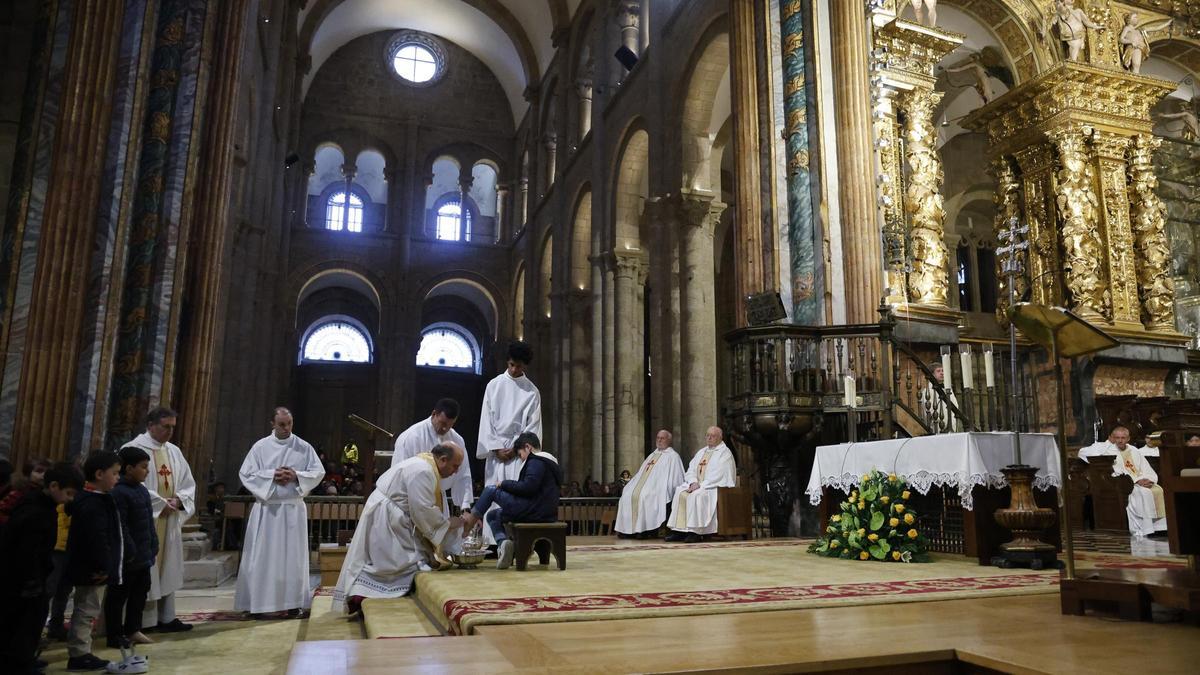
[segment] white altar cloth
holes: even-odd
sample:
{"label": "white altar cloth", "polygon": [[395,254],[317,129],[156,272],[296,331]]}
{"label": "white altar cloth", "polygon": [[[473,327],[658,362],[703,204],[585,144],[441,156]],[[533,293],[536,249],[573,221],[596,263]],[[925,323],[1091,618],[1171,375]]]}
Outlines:
{"label": "white altar cloth", "polygon": [[[874,469],[903,477],[914,490],[926,495],[932,486],[957,488],[963,508],[970,511],[973,507],[972,489],[977,485],[992,488],[1003,488],[1008,484],[1000,470],[1014,461],[1013,433],[1005,432],[942,434],[906,439],[896,439],[822,446],[817,448],[806,492],[814,505],[821,503],[822,487],[835,487],[847,492],[857,487],[862,476]],[[1053,434],[1020,434],[1022,463],[1039,468],[1033,484],[1035,489],[1061,488],[1057,446]]]}

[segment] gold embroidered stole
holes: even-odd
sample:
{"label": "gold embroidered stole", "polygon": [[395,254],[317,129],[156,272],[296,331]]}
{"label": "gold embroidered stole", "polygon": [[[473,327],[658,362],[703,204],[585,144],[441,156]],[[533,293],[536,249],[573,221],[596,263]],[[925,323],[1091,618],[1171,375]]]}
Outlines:
{"label": "gold embroidered stole", "polygon": [[[1165,494],[1159,484],[1155,484],[1149,488],[1153,496],[1155,507],[1155,513],[1154,518],[1165,518]],[[1118,451],[1126,472],[1135,482],[1142,477],[1135,463],[1128,449]]]}
{"label": "gold embroidered stole", "polygon": [[[680,526],[674,529],[681,529],[686,527],[688,498],[692,494],[685,491],[680,496],[677,512],[673,514],[675,525]],[[701,483],[703,479],[713,448],[706,448],[698,467],[697,476],[695,482]]]}
{"label": "gold embroidered stole", "polygon": [[435,490],[435,502],[439,509],[444,508],[444,494],[441,487],[441,477],[434,456],[427,452],[416,455],[424,460],[432,468],[436,483]]}
{"label": "gold embroidered stole", "polygon": [[[155,476],[157,492],[165,501],[175,496],[175,485],[170,460],[171,455],[166,445],[164,444],[151,452],[151,475]],[[155,519],[155,528],[158,541],[158,550],[157,559],[160,570],[166,549],[167,537],[169,530],[169,512],[165,508],[160,517]]]}
{"label": "gold embroidered stole", "polygon": [[636,523],[638,518],[642,490],[654,466],[661,456],[661,451],[655,450],[652,454],[638,482],[633,491],[631,500],[632,518],[632,522]]}

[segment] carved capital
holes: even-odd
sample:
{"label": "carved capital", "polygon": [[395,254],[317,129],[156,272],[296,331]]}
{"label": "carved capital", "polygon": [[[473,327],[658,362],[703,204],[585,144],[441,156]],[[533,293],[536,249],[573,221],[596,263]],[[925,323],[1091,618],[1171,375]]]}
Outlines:
{"label": "carved capital", "polygon": [[613,260],[615,276],[619,278],[627,278],[644,285],[648,271],[645,254],[641,251],[629,251],[619,250],[613,253]]}
{"label": "carved capital", "polygon": [[624,31],[629,30],[637,30],[640,24],[641,0],[618,0],[614,16],[614,19],[619,27]]}

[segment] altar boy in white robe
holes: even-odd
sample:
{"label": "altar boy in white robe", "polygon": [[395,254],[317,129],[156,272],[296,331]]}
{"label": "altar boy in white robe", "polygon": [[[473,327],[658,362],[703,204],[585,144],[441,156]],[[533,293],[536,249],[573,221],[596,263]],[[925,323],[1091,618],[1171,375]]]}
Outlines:
{"label": "altar boy in white robe", "polygon": [[654,534],[667,518],[667,510],[676,489],[684,480],[684,472],[681,459],[671,446],[672,434],[664,429],[656,434],[656,448],[647,458],[625,486],[620,497],[615,526],[616,531],[622,534],[642,537]]}
{"label": "altar boy in white robe", "polygon": [[1114,475],[1127,474],[1134,482],[1134,487],[1129,496],[1126,510],[1130,533],[1136,537],[1154,536],[1158,533],[1165,533],[1167,529],[1165,514],[1165,498],[1162,488],[1157,484],[1158,476],[1143,455],[1128,443],[1130,436],[1129,429],[1118,425],[1109,436],[1117,455],[1113,465]]}
{"label": "altar boy in white robe", "polygon": [[[391,467],[395,467],[406,460],[428,452],[430,448],[440,444],[450,443],[462,448],[466,447],[464,440],[453,428],[461,410],[455,399],[443,398],[436,403],[430,417],[415,423],[399,435],[395,441]],[[453,475],[441,483],[451,491],[452,503],[461,509],[467,506],[474,500],[470,463],[464,460]]]}
{"label": "altar boy in white robe", "polygon": [[672,511],[668,525],[672,532],[665,541],[682,541],[693,543],[700,541],[702,536],[715,533],[718,527],[717,510],[717,487],[734,487],[736,483],[736,466],[732,453],[723,442],[723,434],[720,428],[713,426],[706,431],[706,447],[697,451],[690,462],[682,484],[677,487],[672,502]]}
{"label": "altar boy in white robe", "polygon": [[193,626],[182,622],[176,617],[174,593],[183,587],[183,562],[182,525],[196,513],[195,501],[196,485],[190,468],[179,447],[170,443],[177,420],[177,413],[169,408],[156,407],[147,414],[147,430],[122,447],[135,447],[145,451],[150,458],[150,471],[144,484],[150,495],[155,527],[159,544],[155,561],[150,570],[151,584],[142,620],[145,631],[176,632],[191,630]]}
{"label": "altar boy in white robe", "polygon": [[[524,463],[513,446],[515,439],[523,433],[532,433],[540,438],[542,434],[540,392],[524,373],[533,356],[532,348],[524,341],[514,341],[509,347],[506,371],[492,379],[485,389],[480,422],[476,458],[485,461],[484,486],[498,485],[506,480],[518,480]],[[497,543],[485,518],[483,525],[484,540],[489,546]]]}
{"label": "altar boy in white robe", "polygon": [[307,519],[304,497],[320,483],[325,473],[317,453],[311,445],[292,433],[293,417],[287,408],[279,407],[274,410],[272,434],[255,443],[239,470],[240,480],[255,498],[247,522],[235,596],[235,609],[256,615],[271,614],[271,618],[302,615],[311,605]]}
{"label": "altar boy in white robe", "polygon": [[348,613],[357,613],[364,598],[391,598],[404,596],[410,592],[415,573],[441,567],[446,563],[445,554],[457,552],[461,545],[462,519],[449,516],[443,481],[452,477],[465,460],[465,449],[453,443],[444,443],[402,461],[380,476],[375,490],[368,499],[348,549],[334,594],[333,609],[339,612],[344,606]]}

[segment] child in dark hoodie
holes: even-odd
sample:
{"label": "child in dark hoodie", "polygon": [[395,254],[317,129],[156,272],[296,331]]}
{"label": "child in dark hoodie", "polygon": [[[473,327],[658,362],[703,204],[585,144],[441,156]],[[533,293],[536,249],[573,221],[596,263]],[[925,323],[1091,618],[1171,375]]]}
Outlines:
{"label": "child in dark hoodie", "polygon": [[155,526],[150,494],[143,483],[149,472],[149,455],[142,449],[132,446],[120,449],[121,478],[111,493],[118,511],[125,536],[123,583],[116,583],[110,578],[104,604],[108,646],[130,650],[131,643],[144,644],[153,642],[142,633],[142,614],[151,585],[151,569],[158,551],[158,540]]}
{"label": "child in dark hoodie", "polygon": [[110,493],[119,479],[120,459],[115,452],[101,451],[90,454],[84,464],[85,489],[77,494],[71,508],[71,522],[68,538],[68,579],[75,586],[74,603],[68,641],[68,671],[105,670],[110,662],[91,654],[93,621],[99,616],[104,589],[109,583],[123,585],[124,551],[124,535],[116,505]]}
{"label": "child in dark hoodie", "polygon": [[6,608],[0,614],[0,662],[7,672],[24,674],[41,672],[36,657],[39,640],[49,606],[47,580],[52,568],[51,556],[57,535],[57,506],[70,501],[83,486],[83,478],[78,469],[68,463],[61,463],[44,471],[41,488],[27,493],[12,509],[11,516],[0,540],[0,550],[7,552],[0,559],[0,606]]}
{"label": "child in dark hoodie", "polygon": [[[485,517],[498,545],[497,569],[505,569],[512,564],[514,550],[512,541],[508,539],[504,527],[505,522],[554,522],[557,518],[557,509],[563,477],[562,469],[553,455],[540,451],[540,441],[534,433],[526,432],[519,435],[513,445],[524,463],[517,480],[505,480],[498,486],[486,486],[476,501],[470,514],[464,517],[464,521],[469,527]],[[489,511],[492,502],[500,506],[498,510]]]}

